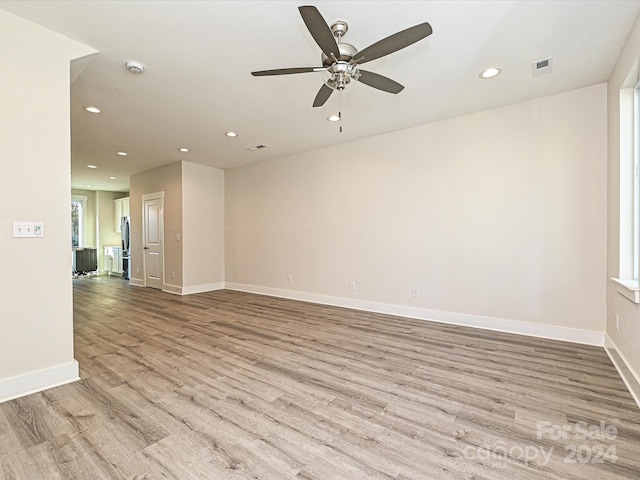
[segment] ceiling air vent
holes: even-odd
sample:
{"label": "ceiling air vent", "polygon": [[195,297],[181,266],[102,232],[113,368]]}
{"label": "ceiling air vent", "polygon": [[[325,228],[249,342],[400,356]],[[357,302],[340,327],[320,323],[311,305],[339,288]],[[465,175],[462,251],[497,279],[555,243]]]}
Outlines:
{"label": "ceiling air vent", "polygon": [[247,150],[252,151],[256,151],[265,148],[267,148],[267,145],[263,144],[261,144],[247,148]]}
{"label": "ceiling air vent", "polygon": [[552,71],[552,56],[547,58],[543,59],[533,62],[532,63],[532,71],[533,77],[535,77],[551,73]]}

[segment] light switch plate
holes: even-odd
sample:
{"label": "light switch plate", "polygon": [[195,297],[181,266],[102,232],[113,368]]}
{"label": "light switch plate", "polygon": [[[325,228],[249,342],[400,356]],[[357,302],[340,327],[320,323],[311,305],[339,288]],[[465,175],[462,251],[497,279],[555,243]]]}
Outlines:
{"label": "light switch plate", "polygon": [[43,222],[14,221],[13,224],[13,238],[40,238],[44,237],[44,226]]}

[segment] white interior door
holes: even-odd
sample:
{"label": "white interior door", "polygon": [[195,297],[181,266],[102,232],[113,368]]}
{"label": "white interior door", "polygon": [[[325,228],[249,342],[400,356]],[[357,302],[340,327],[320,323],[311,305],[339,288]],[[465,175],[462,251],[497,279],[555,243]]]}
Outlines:
{"label": "white interior door", "polygon": [[144,270],[145,286],[155,288],[162,289],[164,283],[163,266],[164,251],[163,250],[163,202],[164,192],[143,195],[143,238]]}

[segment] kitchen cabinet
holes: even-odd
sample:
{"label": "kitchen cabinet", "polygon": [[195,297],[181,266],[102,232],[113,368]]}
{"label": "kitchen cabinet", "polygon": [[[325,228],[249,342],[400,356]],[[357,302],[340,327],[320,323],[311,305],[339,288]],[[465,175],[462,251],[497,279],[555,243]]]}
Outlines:
{"label": "kitchen cabinet", "polygon": [[104,264],[103,262],[105,272],[109,275],[122,275],[123,270],[122,265],[122,248],[118,246],[105,246],[104,249]]}
{"label": "kitchen cabinet", "polygon": [[121,218],[124,216],[130,216],[130,197],[125,197],[118,199],[114,200],[114,228],[116,233],[121,233]]}

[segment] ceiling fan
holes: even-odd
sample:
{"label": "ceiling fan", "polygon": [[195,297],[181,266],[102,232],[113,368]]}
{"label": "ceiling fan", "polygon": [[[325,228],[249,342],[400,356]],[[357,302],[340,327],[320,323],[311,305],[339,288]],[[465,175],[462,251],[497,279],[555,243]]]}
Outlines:
{"label": "ceiling fan", "polygon": [[313,103],[313,107],[323,106],[335,90],[342,91],[349,85],[359,81],[371,87],[390,93],[396,94],[403,90],[404,86],[387,77],[368,71],[360,69],[360,65],[395,52],[429,36],[433,32],[430,24],[426,22],[409,28],[381,40],[360,51],[353,46],[341,41],[348,29],[347,23],[339,20],[329,26],[315,6],[300,6],[299,10],[303,20],[312,36],[322,51],[322,67],[298,67],[267,70],[251,72],[252,76],[261,76],[282,75],[315,72],[327,72],[329,76],[318,92]]}

